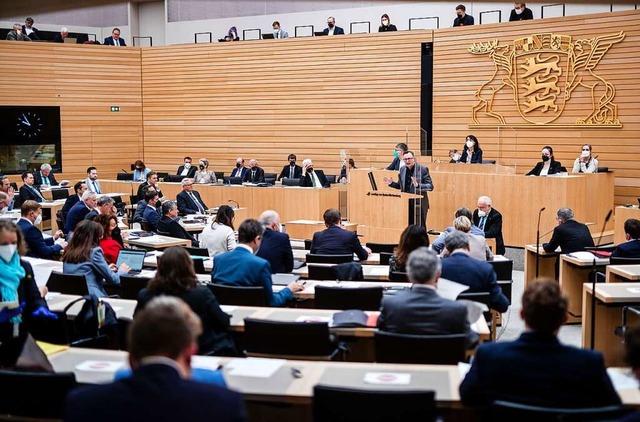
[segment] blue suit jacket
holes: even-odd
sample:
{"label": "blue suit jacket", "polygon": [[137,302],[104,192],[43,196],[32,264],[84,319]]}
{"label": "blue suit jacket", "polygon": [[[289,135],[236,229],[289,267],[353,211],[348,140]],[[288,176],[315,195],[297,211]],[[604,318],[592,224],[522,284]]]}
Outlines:
{"label": "blue suit jacket", "polygon": [[241,167],[240,169],[236,168],[233,169],[230,173],[229,177],[239,177],[243,179],[244,180],[245,175],[248,170],[246,167]]}
{"label": "blue suit jacket", "polygon": [[263,235],[263,239],[260,247],[256,255],[267,260],[270,264],[272,274],[273,273],[288,273],[292,271],[293,267],[293,256],[292,249],[289,237],[286,233],[281,233],[270,229],[266,229]]}
{"label": "blue suit jacket", "polygon": [[143,212],[143,221],[148,222],[150,226],[150,230],[155,232],[157,230],[157,226],[160,219],[160,215],[155,208],[150,207],[147,203],[147,205]]}
{"label": "blue suit jacket", "polygon": [[400,158],[396,157],[395,157],[393,161],[386,167],[386,170],[394,170],[399,171],[401,162]]}
{"label": "blue suit jacket", "polygon": [[571,408],[580,407],[594,407],[619,404],[620,400],[611,383],[606,371],[602,355],[596,352],[562,345],[553,334],[524,332],[517,341],[485,343],[477,349],[471,369],[460,386],[460,396],[464,404],[478,407],[487,406],[495,400],[504,400],[538,406]]}
{"label": "blue suit jacket", "polygon": [[286,288],[275,294],[272,289],[271,270],[269,262],[262,258],[255,256],[243,247],[238,247],[233,250],[214,257],[212,273],[211,274],[212,282],[218,284],[236,286],[262,286],[264,289],[267,303],[271,306],[282,306],[293,297],[291,290]]}
{"label": "blue suit jacket", "polygon": [[[334,35],[343,35],[345,34],[344,29],[338,26],[335,26],[334,29]],[[327,35],[329,34],[329,28],[325,28],[323,31],[324,34]]]}
{"label": "blue suit jacket", "polygon": [[623,243],[619,244],[616,249],[612,252],[611,256],[614,257],[637,258],[640,258],[640,239],[635,239],[637,240],[633,240]]}
{"label": "blue suit jacket", "polygon": [[448,257],[442,260],[442,266],[441,277],[471,287],[466,292],[473,293],[490,292],[490,307],[502,313],[508,309],[509,305],[509,301],[503,293],[501,288],[496,281],[497,277],[492,265],[478,260],[469,256],[465,253],[455,253]]}
{"label": "blue suit jacket", "polygon": [[85,216],[89,213],[89,209],[83,201],[78,201],[70,210],[67,216],[65,223],[65,234],[73,231],[78,223],[83,220]]}
{"label": "blue suit jacket", "polygon": [[62,209],[62,213],[66,220],[69,212],[74,205],[80,201],[80,197],[76,194],[74,194],[69,196],[66,200],[64,205]]}
{"label": "blue suit jacket", "polygon": [[62,250],[62,246],[55,244],[53,237],[50,237],[45,240],[41,231],[27,220],[22,218],[18,221],[17,225],[21,231],[24,237],[28,247],[28,256],[37,258],[48,259],[53,259],[53,256],[57,254]]}
{"label": "blue suit jacket", "polygon": [[75,389],[67,397],[65,407],[65,421],[70,422],[90,421],[94,422],[170,421],[208,422],[214,420],[218,422],[241,422],[247,419],[243,397],[238,393],[213,385],[182,379],[174,368],[161,364],[149,364],[140,367],[134,371],[132,376],[106,385],[93,386]]}
{"label": "blue suit jacket", "polygon": [[368,258],[368,253],[361,245],[356,233],[351,231],[345,230],[335,224],[324,230],[314,234],[310,252],[314,254],[339,255],[344,254],[351,254],[355,253],[362,262]]}

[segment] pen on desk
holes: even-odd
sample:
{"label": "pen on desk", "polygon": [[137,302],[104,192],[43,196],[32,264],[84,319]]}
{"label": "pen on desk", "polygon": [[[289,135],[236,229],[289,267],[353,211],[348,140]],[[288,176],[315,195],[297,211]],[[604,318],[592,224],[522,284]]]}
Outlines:
{"label": "pen on desk", "polygon": [[216,370],[219,371],[223,370],[224,368],[225,367],[221,364],[219,365],[218,366]]}
{"label": "pen on desk", "polygon": [[297,368],[293,367],[291,369],[291,374],[294,378],[298,379],[303,377],[302,371]]}

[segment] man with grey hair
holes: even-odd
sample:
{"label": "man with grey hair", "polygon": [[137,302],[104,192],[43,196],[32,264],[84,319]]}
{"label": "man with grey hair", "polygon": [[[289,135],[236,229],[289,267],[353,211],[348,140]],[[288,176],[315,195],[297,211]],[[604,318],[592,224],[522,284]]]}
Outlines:
{"label": "man with grey hair", "polygon": [[437,284],[441,271],[440,261],[436,254],[425,247],[420,247],[410,254],[406,264],[409,281],[413,283],[411,289],[402,292],[395,296],[388,296],[383,298],[380,315],[377,324],[379,330],[402,334],[429,335],[460,334],[465,333],[467,338],[466,342],[467,348],[471,349],[478,342],[478,335],[471,330],[467,317],[467,308],[465,304],[447,299],[437,295]]}
{"label": "man with grey hair", "polygon": [[312,187],[317,188],[330,187],[330,183],[328,182],[324,173],[322,170],[314,169],[314,165],[311,159],[308,158],[303,160],[302,172],[301,176],[299,180],[299,186],[304,187]]}
{"label": "man with grey hair", "polygon": [[56,34],[54,37],[54,42],[59,43],[64,43],[66,38],[68,38],[69,34],[69,31],[67,27],[62,27],[59,34]]}
{"label": "man with grey hair", "polygon": [[12,30],[8,32],[6,39],[6,40],[13,41],[31,41],[31,39],[27,35],[23,33],[22,25],[18,23],[15,23]]}
{"label": "man with grey hair", "polygon": [[117,210],[115,208],[115,202],[113,198],[107,195],[103,195],[97,199],[96,205],[83,219],[93,221],[96,216],[103,214],[116,214]]}
{"label": "man with grey hair", "polygon": [[258,166],[257,160],[252,158],[249,163],[249,169],[245,174],[242,181],[246,183],[264,183],[265,179],[264,170]]}
{"label": "man with grey hair", "polygon": [[505,251],[505,247],[502,232],[502,214],[492,207],[492,200],[487,196],[480,196],[477,201],[477,208],[474,212],[472,221],[479,229],[483,230],[485,238],[496,238],[496,249],[495,253],[499,255],[504,255]]}
{"label": "man with grey hair", "polygon": [[449,255],[448,257],[442,260],[442,277],[455,282],[469,286],[468,293],[481,293],[486,292],[490,294],[490,301],[489,306],[501,313],[506,312],[509,306],[509,302],[497,282],[497,276],[491,264],[477,260],[469,255],[469,240],[466,234],[460,231],[455,231],[446,237],[445,242],[445,247]]}
{"label": "man with grey hair", "polygon": [[63,180],[60,182],[56,181],[54,174],[52,173],[52,169],[51,164],[45,163],[40,166],[40,171],[34,174],[35,184],[39,188],[43,186],[48,187],[60,185],[61,186],[65,186],[69,184],[69,180]]}
{"label": "man with grey hair", "polygon": [[162,216],[157,224],[157,230],[159,234],[163,234],[172,237],[190,240],[192,244],[192,247],[199,247],[199,242],[179,223],[178,208],[175,201],[165,201],[162,205]]}
{"label": "man with grey hair", "polygon": [[546,252],[554,252],[559,246],[562,253],[565,254],[584,250],[585,248],[594,246],[593,238],[588,228],[585,224],[580,223],[575,220],[573,211],[569,208],[563,207],[558,210],[556,219],[559,225],[554,229],[552,237],[548,243],[544,243],[543,247]]}
{"label": "man with grey hair", "polygon": [[66,219],[64,233],[71,234],[79,222],[84,220],[84,217],[97,206],[97,195],[90,191],[86,191],[82,194],[81,201],[78,202],[70,209]]}
{"label": "man with grey hair", "polygon": [[197,214],[204,214],[208,208],[202,199],[199,193],[193,189],[194,181],[190,178],[186,178],[181,181],[182,190],[184,190],[176,195],[178,211],[180,215]]}
{"label": "man with grey hair", "polygon": [[165,421],[186,420],[194,422],[216,421],[223,422],[242,422],[247,420],[243,396],[217,385],[207,384],[191,380],[191,357],[197,353],[197,339],[203,330],[201,321],[185,302],[176,297],[162,296],[152,300],[145,308],[136,314],[128,332],[129,363],[133,371],[131,376],[108,384],[76,389],[67,396],[65,408],[65,420],[71,422],[92,420],[97,422],[123,420],[144,420]]}
{"label": "man with grey hair", "polygon": [[276,211],[268,210],[260,214],[259,221],[265,229],[260,247],[256,255],[266,260],[270,263],[272,274],[279,273],[288,273],[292,271],[294,263],[293,253],[289,237],[286,233],[282,233],[282,226],[279,215]]}

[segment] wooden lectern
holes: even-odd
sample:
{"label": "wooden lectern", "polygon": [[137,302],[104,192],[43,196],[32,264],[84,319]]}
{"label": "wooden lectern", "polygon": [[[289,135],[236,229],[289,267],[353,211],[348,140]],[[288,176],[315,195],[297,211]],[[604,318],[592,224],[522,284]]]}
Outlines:
{"label": "wooden lectern", "polygon": [[[401,233],[408,226],[409,204],[409,199],[420,199],[422,195],[409,194],[390,187],[382,180],[385,176],[390,177],[397,181],[398,177],[398,171],[359,169],[352,169],[350,173],[350,182],[348,190],[348,200],[349,220],[358,224],[358,234],[364,237],[363,241],[385,243],[398,243]],[[372,173],[377,186],[377,191],[373,189],[368,173]]]}

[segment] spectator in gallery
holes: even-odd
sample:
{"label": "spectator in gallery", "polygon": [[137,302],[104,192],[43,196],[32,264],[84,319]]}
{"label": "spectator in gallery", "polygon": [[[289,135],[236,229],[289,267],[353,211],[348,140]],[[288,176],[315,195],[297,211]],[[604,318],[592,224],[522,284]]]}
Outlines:
{"label": "spectator in gallery", "polygon": [[232,26],[228,31],[226,38],[225,36],[225,41],[227,41],[227,37],[229,38],[228,41],[238,41],[240,40],[237,29],[235,26]]}
{"label": "spectator in gallery", "polygon": [[59,43],[64,43],[66,38],[68,38],[69,34],[69,32],[68,28],[64,27],[62,27],[59,34],[56,34],[54,38],[54,42]]}
{"label": "spectator in gallery", "polygon": [[390,23],[390,19],[389,15],[385,13],[381,17],[381,24],[378,30],[378,32],[384,32],[397,31],[397,30],[396,26]]}
{"label": "spectator in gallery", "polygon": [[509,22],[515,21],[530,20],[534,19],[532,9],[527,8],[525,2],[514,2],[514,9],[512,9],[509,20]]}
{"label": "spectator in gallery", "polygon": [[104,43],[104,45],[119,46],[126,46],[125,40],[119,36],[121,32],[119,28],[114,28],[112,31],[112,36],[105,38]]}
{"label": "spectator in gallery", "polygon": [[278,21],[274,21],[272,25],[274,38],[278,39],[283,38],[288,38],[289,36],[288,32],[284,31],[281,27],[279,22]]}
{"label": "spectator in gallery", "polygon": [[473,16],[466,14],[466,7],[461,4],[456,7],[456,12],[457,16],[454,21],[453,25],[454,27],[463,26],[467,26],[474,25],[474,20]]}
{"label": "spectator in gallery", "polygon": [[478,139],[475,135],[468,135],[464,146],[462,154],[459,161],[461,163],[473,164],[478,163],[482,163],[482,158],[483,152],[480,147]]}
{"label": "spectator in gallery", "polygon": [[335,18],[331,16],[327,20],[327,28],[324,29],[323,32],[324,35],[332,36],[333,35],[343,35],[345,34],[344,29],[340,27],[335,25]]}
{"label": "spectator in gallery", "polygon": [[32,40],[39,40],[38,33],[38,29],[33,26],[35,20],[31,17],[27,17],[25,20],[25,25],[22,26],[22,30],[23,34],[30,38]]}
{"label": "spectator in gallery", "polygon": [[8,32],[7,37],[6,35],[6,40],[11,41],[31,41],[31,38],[24,34],[22,27],[19,23],[15,23],[12,30]]}

